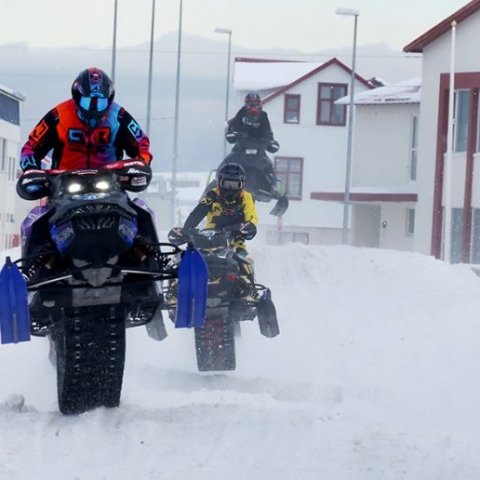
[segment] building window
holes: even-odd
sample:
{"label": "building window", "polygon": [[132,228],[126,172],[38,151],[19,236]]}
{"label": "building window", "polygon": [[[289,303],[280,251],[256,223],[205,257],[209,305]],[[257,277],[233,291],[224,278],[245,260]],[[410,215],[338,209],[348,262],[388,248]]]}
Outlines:
{"label": "building window", "polygon": [[[451,208],[451,227],[450,236],[451,240],[450,247],[450,259],[451,263],[460,263],[462,260],[462,251],[463,229],[463,208]],[[443,207],[443,215],[445,215],[445,210]]]}
{"label": "building window", "polygon": [[472,214],[473,218],[472,227],[471,250],[471,263],[476,264],[480,264],[480,209],[475,209],[474,207]]}
{"label": "building window", "polygon": [[179,188],[198,187],[200,187],[201,184],[199,180],[177,180],[176,183],[176,187]]}
{"label": "building window", "polygon": [[276,157],[274,165],[275,171],[278,179],[282,181],[284,185],[289,199],[296,200],[302,200],[303,163],[303,158],[285,157]]}
{"label": "building window", "polygon": [[0,119],[1,119],[13,124],[18,125],[20,124],[19,109],[19,101],[0,93]]}
{"label": "building window", "polygon": [[16,178],[16,161],[15,157],[9,157],[8,178],[8,180],[14,181]]}
{"label": "building window", "polygon": [[[458,263],[462,261],[462,252],[463,228],[464,220],[463,215],[465,211],[461,208],[452,208],[451,251],[451,263]],[[475,207],[472,211],[471,247],[470,254],[470,263],[478,265],[480,262],[480,209]]]}
{"label": "building window", "polygon": [[284,123],[291,123],[296,124],[300,123],[300,101],[301,97],[300,95],[286,94],[284,98]]}
{"label": "building window", "polygon": [[0,139],[0,172],[4,172],[6,167],[5,163],[6,161],[6,140],[4,139]]}
{"label": "building window", "polygon": [[470,102],[470,90],[455,90],[454,103],[455,118],[454,127],[454,151],[458,153],[467,152],[468,130],[468,125]]}
{"label": "building window", "polygon": [[347,95],[347,84],[334,84],[318,83],[317,123],[317,125],[346,126],[346,105],[334,105],[336,100]]}
{"label": "building window", "polygon": [[414,235],[415,225],[415,209],[409,208],[406,211],[406,235],[408,236],[412,236]]}
{"label": "building window", "polygon": [[415,114],[412,118],[412,127],[410,151],[410,180],[415,181],[417,177],[417,159],[418,137],[418,118]]}
{"label": "building window", "polygon": [[12,237],[12,248],[14,248],[20,246],[20,235],[18,234],[13,234]]}
{"label": "building window", "polygon": [[308,245],[309,243],[309,234],[306,232],[295,232],[273,231],[267,231],[267,244],[274,245],[282,245],[288,243],[300,243]]}

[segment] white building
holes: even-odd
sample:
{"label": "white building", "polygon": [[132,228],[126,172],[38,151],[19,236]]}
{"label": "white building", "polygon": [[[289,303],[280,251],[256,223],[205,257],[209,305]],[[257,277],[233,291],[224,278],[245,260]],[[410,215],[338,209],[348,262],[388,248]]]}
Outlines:
{"label": "white building", "polygon": [[0,250],[6,249],[19,245],[20,238],[19,234],[21,222],[26,211],[25,202],[20,202],[16,194],[16,186],[20,137],[20,102],[25,100],[24,96],[0,84]]}
{"label": "white building", "polygon": [[[276,173],[286,184],[291,206],[282,218],[281,224],[277,224],[276,217],[267,214],[274,204],[257,203],[260,216],[260,234],[266,235],[269,242],[297,241],[307,243],[337,243],[341,240],[343,208],[340,203],[319,201],[314,198],[317,192],[338,191],[344,188],[346,163],[347,133],[347,106],[334,104],[336,100],[348,94],[351,75],[351,69],[335,58],[321,64],[316,63],[276,61],[246,58],[235,58],[234,84],[238,107],[243,106],[243,98],[248,91],[255,90],[260,94],[269,117],[275,137],[280,142],[280,151],[273,157]],[[371,84],[356,74],[355,91],[362,92],[372,88]]]}
{"label": "white building", "polygon": [[[386,248],[413,251],[413,238],[415,222],[415,209],[417,198],[416,182],[418,123],[420,104],[421,78],[414,78],[394,85],[387,85],[354,95],[355,113],[355,129],[350,196],[351,220],[352,227],[349,237],[349,243],[358,246]],[[321,192],[313,194],[318,199],[344,202],[344,189],[337,192]],[[338,100],[336,104],[348,105],[351,97],[347,96]]]}
{"label": "white building", "polygon": [[178,172],[176,178],[176,191],[174,219],[172,225],[172,203],[171,190],[172,176],[171,172],[162,172],[160,173],[154,173],[150,184],[147,190],[138,195],[143,198],[155,214],[156,227],[159,232],[168,232],[173,226],[183,226],[186,218],[200,200],[207,185],[210,172]]}
{"label": "white building", "polygon": [[406,46],[404,52],[423,54],[419,141],[417,177],[418,196],[414,250],[439,257],[443,257],[443,217],[445,202],[444,179],[447,147],[449,88],[451,57],[452,22],[456,22],[454,62],[455,70],[454,80],[455,100],[455,126],[453,138],[452,172],[450,204],[452,218],[451,227],[451,260],[469,263],[480,263],[480,149],[479,122],[480,56],[477,49],[480,44],[480,0],[473,0]]}

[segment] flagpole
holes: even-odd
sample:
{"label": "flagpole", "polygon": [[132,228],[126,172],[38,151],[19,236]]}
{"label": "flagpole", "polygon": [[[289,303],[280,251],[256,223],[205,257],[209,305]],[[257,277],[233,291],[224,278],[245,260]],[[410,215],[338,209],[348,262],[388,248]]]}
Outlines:
{"label": "flagpole", "polygon": [[173,145],[172,172],[171,188],[172,192],[171,198],[170,219],[170,225],[176,225],[176,197],[178,161],[178,135],[179,113],[180,84],[182,37],[183,0],[179,0],[178,34],[177,55],[176,83],[175,94],[175,105],[174,124]]}
{"label": "flagpole", "polygon": [[112,49],[111,72],[111,79],[114,84],[115,80],[116,60],[116,46],[117,40],[116,42],[117,32],[117,18],[118,4],[118,0],[114,0],[114,11],[113,34]]}
{"label": "flagpole", "polygon": [[449,86],[449,101],[448,108],[449,116],[448,121],[447,144],[447,149],[445,157],[444,174],[444,252],[444,261],[451,264],[451,232],[452,210],[451,202],[452,192],[452,168],[454,119],[455,118],[454,105],[455,56],[456,27],[457,23],[454,19],[451,24],[451,48],[450,63]]}

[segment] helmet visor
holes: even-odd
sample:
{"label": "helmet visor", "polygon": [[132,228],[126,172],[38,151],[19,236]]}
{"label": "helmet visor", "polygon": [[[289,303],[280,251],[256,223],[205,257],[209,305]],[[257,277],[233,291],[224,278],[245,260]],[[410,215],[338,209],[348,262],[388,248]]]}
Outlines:
{"label": "helmet visor", "polygon": [[222,189],[229,190],[239,190],[243,188],[243,182],[240,180],[231,180],[221,179],[220,182],[220,186]]}
{"label": "helmet visor", "polygon": [[100,97],[92,97],[82,96],[79,103],[81,108],[86,111],[97,112],[101,112],[105,111],[108,107],[108,98]]}

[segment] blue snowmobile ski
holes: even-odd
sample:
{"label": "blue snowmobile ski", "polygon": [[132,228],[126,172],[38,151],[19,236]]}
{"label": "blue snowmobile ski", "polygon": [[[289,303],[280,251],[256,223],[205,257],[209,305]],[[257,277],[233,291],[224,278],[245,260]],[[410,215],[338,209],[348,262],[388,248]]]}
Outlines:
{"label": "blue snowmobile ski", "polygon": [[0,322],[1,344],[16,343],[26,341],[30,341],[30,320],[26,282],[16,264],[12,262],[10,257],[7,256],[5,264],[0,273]]}
{"label": "blue snowmobile ski", "polygon": [[189,242],[186,251],[183,253],[178,272],[178,283],[177,304],[175,322],[175,328],[182,328],[203,327],[205,323],[207,294],[208,280],[208,272],[205,260],[201,254],[193,245],[193,243]]}

